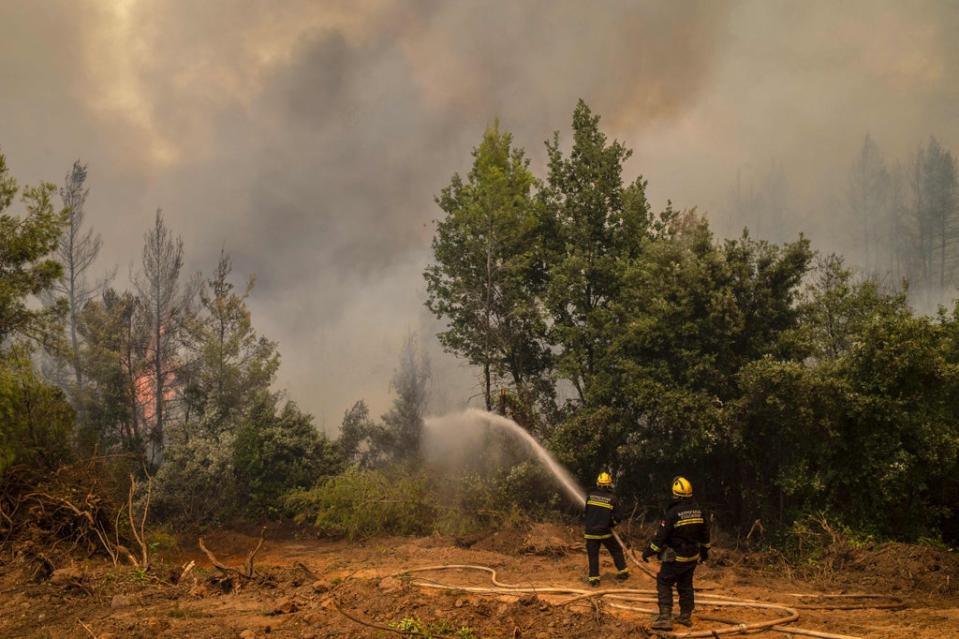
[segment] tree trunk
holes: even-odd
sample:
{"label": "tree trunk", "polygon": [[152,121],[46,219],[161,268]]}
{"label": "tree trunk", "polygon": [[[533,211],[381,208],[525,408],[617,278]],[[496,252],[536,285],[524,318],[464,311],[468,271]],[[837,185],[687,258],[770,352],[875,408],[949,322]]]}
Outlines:
{"label": "tree trunk", "polygon": [[489,361],[485,361],[483,366],[484,378],[484,391],[486,410],[491,413],[493,407],[491,393],[491,369]]}

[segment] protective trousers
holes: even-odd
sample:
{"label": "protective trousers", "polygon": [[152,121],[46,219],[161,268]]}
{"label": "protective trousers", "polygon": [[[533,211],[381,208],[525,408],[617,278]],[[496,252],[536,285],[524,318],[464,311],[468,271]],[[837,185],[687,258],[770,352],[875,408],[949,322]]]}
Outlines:
{"label": "protective trousers", "polygon": [[599,578],[599,552],[601,544],[606,547],[613,559],[615,566],[619,572],[625,571],[627,567],[623,551],[620,545],[613,537],[602,539],[586,539],[586,547],[588,556],[589,574],[590,578]]}
{"label": "protective trousers", "polygon": [[673,600],[672,589],[674,583],[679,596],[680,614],[691,614],[694,609],[694,598],[693,577],[697,562],[686,562],[668,561],[661,564],[660,572],[657,576],[657,588],[658,602],[661,612],[671,612]]}

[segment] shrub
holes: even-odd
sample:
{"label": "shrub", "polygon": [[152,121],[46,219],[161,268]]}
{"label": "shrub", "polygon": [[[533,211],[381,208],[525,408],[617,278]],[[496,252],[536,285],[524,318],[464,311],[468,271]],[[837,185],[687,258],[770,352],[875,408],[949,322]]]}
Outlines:
{"label": "shrub", "polygon": [[340,471],[340,458],[334,445],[313,426],[311,416],[302,412],[291,402],[287,402],[279,414],[275,410],[275,399],[266,396],[254,409],[251,416],[238,428],[234,450],[234,464],[239,498],[253,514],[278,515],[281,499],[285,493],[315,485],[319,478]]}
{"label": "shrub", "polygon": [[22,464],[50,469],[54,468],[68,457],[72,435],[74,412],[59,389],[43,382],[34,370],[27,353],[21,349],[14,349],[0,357],[0,475],[13,464]]}
{"label": "shrub", "polygon": [[312,523],[321,534],[351,539],[362,539],[382,534],[411,535],[431,533],[439,505],[425,478],[421,476],[398,475],[378,470],[363,471],[352,469],[340,475],[324,479],[318,486],[309,490],[292,491],[282,500],[287,510],[298,523]]}
{"label": "shrub", "polygon": [[456,479],[444,479],[436,489],[443,503],[450,507],[439,511],[434,531],[456,535],[496,527],[517,527],[534,520],[541,520],[560,511],[564,502],[547,470],[535,462],[525,461],[484,476],[472,474]]}
{"label": "shrub", "polygon": [[156,476],[153,500],[153,512],[157,519],[174,522],[199,523],[221,523],[233,514],[236,506],[236,493],[232,450],[234,438],[229,432],[216,436],[202,430],[170,442]]}

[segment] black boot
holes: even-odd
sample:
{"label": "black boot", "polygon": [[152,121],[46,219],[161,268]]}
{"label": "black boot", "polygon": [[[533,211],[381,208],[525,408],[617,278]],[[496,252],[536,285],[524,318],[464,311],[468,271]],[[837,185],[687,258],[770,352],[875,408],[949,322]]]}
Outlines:
{"label": "black boot", "polygon": [[617,571],[616,578],[618,581],[624,581],[630,578],[629,572],[628,568]]}
{"label": "black boot", "polygon": [[691,612],[681,610],[679,616],[675,619],[676,623],[680,624],[687,627],[692,627]]}
{"label": "black boot", "polygon": [[659,615],[654,619],[650,627],[655,630],[672,630],[672,615],[671,610],[661,607],[660,609]]}

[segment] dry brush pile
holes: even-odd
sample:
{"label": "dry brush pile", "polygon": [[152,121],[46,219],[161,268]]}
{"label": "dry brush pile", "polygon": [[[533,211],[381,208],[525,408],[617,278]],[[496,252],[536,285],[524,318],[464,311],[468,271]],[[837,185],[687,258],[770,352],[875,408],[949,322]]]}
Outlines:
{"label": "dry brush pile", "polygon": [[0,479],[0,553],[31,566],[31,576],[38,581],[46,578],[65,557],[107,556],[115,565],[125,562],[145,571],[149,568],[150,554],[145,532],[152,491],[152,479],[138,482],[133,475],[122,475],[104,458],[94,458],[61,467],[50,474],[24,466],[9,468]]}

